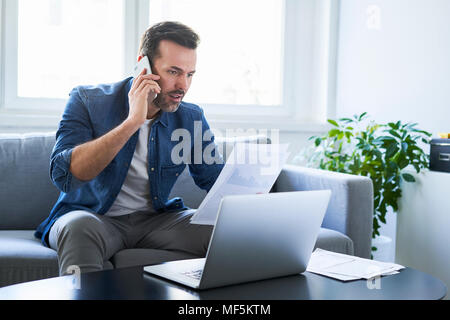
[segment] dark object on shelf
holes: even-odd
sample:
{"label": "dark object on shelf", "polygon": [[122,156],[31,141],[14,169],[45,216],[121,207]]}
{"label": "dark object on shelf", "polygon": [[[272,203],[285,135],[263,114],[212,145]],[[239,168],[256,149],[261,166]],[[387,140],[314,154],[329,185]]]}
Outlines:
{"label": "dark object on shelf", "polygon": [[450,139],[432,139],[430,145],[430,170],[446,172],[450,172]]}

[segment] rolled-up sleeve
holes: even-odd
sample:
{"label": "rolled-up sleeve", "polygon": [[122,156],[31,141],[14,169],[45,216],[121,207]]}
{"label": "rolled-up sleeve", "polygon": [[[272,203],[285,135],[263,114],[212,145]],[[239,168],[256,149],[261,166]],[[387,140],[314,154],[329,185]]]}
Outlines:
{"label": "rolled-up sleeve", "polygon": [[50,164],[50,176],[53,183],[57,188],[63,192],[68,193],[81,187],[81,186],[87,182],[77,179],[70,171],[71,158],[73,150],[76,146],[84,143],[93,139],[93,134],[88,109],[88,98],[80,88],[76,88],[72,90],[56,134],[56,142],[51,155]]}

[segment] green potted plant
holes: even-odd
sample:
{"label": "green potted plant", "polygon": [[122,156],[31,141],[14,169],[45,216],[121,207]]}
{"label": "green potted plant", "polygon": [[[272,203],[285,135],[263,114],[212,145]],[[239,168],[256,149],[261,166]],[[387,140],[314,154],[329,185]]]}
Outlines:
{"label": "green potted plant", "polygon": [[[365,176],[369,177],[373,181],[374,193],[373,230],[372,235],[373,240],[380,235],[379,230],[381,223],[386,224],[386,214],[390,206],[394,212],[398,212],[398,201],[402,193],[401,187],[403,182],[415,182],[413,175],[407,173],[404,169],[411,166],[418,174],[423,168],[428,168],[429,160],[429,155],[424,152],[419,144],[430,144],[431,133],[416,128],[417,124],[408,123],[404,124],[400,121],[383,124],[378,124],[373,121],[369,121],[367,113],[365,112],[360,115],[356,115],[351,118],[343,118],[336,120],[327,120],[333,127],[324,135],[311,137],[310,140],[314,140],[314,146],[302,157],[307,160],[306,165],[326,170]],[[378,250],[372,246],[372,251]]]}

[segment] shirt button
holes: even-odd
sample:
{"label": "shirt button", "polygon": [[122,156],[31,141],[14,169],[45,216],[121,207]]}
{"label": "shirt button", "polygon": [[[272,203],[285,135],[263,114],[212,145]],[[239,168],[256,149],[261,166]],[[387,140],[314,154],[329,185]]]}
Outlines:
{"label": "shirt button", "polygon": [[154,171],[154,168],[151,168],[151,171]]}
{"label": "shirt button", "polygon": [[154,138],[152,136],[151,141],[154,141]]}
{"label": "shirt button", "polygon": [[154,200],[157,200],[159,198],[155,197],[154,196]]}
{"label": "shirt button", "polygon": [[179,173],[176,173],[177,178],[179,175]]}

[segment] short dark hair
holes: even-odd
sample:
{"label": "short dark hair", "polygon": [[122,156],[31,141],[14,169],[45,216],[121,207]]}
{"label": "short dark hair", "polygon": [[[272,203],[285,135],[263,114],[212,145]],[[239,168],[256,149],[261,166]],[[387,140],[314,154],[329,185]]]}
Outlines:
{"label": "short dark hair", "polygon": [[181,23],[172,21],[167,21],[158,23],[148,28],[141,38],[139,50],[140,55],[148,57],[152,66],[154,60],[159,54],[159,43],[163,40],[170,40],[182,46],[192,49],[196,49],[200,41],[199,35],[189,27]]}

